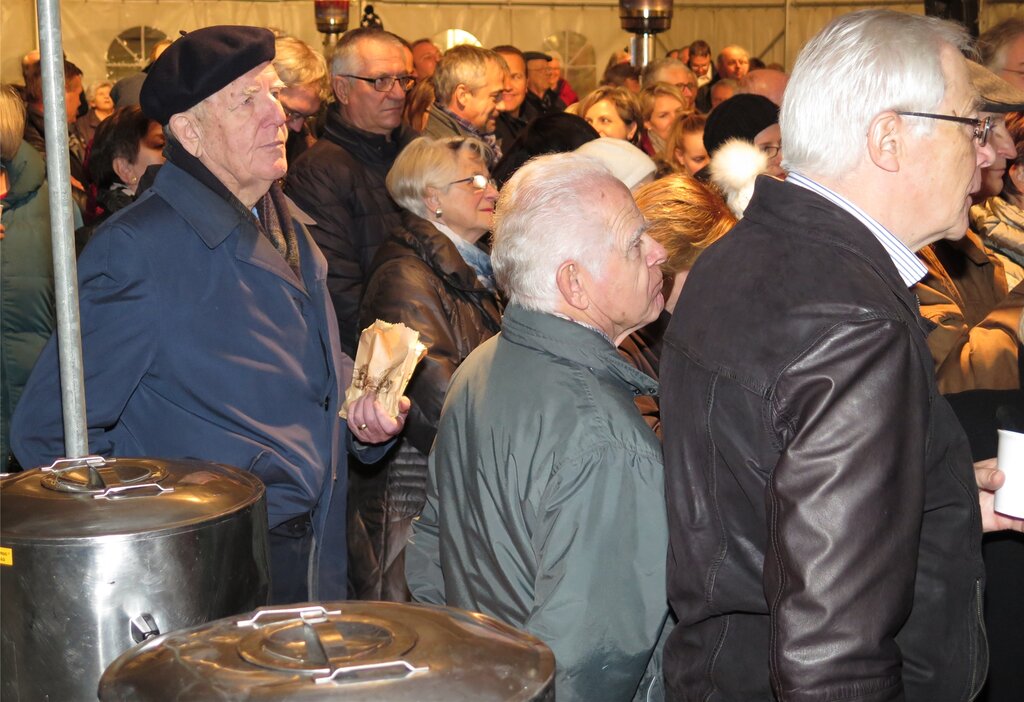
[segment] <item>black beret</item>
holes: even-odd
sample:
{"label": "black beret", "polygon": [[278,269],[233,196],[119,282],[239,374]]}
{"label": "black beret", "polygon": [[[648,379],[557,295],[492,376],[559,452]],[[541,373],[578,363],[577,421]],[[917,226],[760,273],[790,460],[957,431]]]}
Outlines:
{"label": "black beret", "polygon": [[529,61],[542,59],[549,62],[552,60],[551,56],[541,52],[535,51],[528,51],[524,53],[524,60],[528,62]]}
{"label": "black beret", "polygon": [[220,25],[202,28],[185,34],[174,42],[152,65],[142,86],[140,96],[141,108],[147,116],[163,125],[168,123],[171,116],[187,110],[259,65],[273,60],[275,56],[275,38],[271,31],[260,27]]}
{"label": "black beret", "polygon": [[778,122],[779,107],[766,97],[753,94],[738,94],[720,103],[708,116],[704,131],[703,140],[707,154],[712,155],[726,141],[731,138],[738,138],[752,142],[755,136],[768,127]]}

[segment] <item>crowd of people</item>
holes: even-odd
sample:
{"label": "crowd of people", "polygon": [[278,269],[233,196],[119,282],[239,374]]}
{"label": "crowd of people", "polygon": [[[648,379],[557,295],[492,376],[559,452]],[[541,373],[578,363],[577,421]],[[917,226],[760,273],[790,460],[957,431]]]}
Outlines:
{"label": "crowd of people", "polygon": [[[555,651],[559,700],[970,700],[982,689],[991,658],[990,701],[1021,696],[1019,588],[1024,571],[1023,520],[994,512],[991,494],[1005,479],[994,459],[997,426],[1024,432],[1024,20],[1011,17],[973,41],[958,24],[873,9],[838,17],[803,48],[791,73],[761,63],[742,47],[695,42],[639,69],[616,53],[595,90],[577,95],[561,55],[508,45],[439,47],[370,27],[346,32],[328,57],[292,37],[257,27],[209,26],[156,46],[143,73],[84,86],[82,72],[65,60],[68,149],[76,216],[83,361],[91,452],[103,455],[199,458],[251,470],[267,485],[273,603],[353,598],[442,604],[483,612],[536,635]],[[50,246],[41,70],[37,53],[23,60],[24,85],[0,88],[2,335],[0,456],[6,471],[49,464],[64,453]],[[406,323],[428,348],[394,417],[368,394],[339,417],[362,330],[377,320]]]}

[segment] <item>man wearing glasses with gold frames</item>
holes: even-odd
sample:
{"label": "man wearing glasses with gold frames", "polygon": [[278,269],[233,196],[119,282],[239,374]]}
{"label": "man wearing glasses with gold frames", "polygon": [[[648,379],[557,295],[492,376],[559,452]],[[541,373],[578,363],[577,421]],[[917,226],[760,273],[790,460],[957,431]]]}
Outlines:
{"label": "man wearing glasses with gold frames", "polygon": [[909,288],[926,273],[913,252],[934,241],[962,237],[981,169],[995,158],[962,52],[971,42],[962,27],[938,19],[873,9],[837,17],[802,49],[790,78],[780,114],[786,181],[760,175],[741,223],[702,254],[690,272],[665,338],[660,380],[669,530],[668,594],[679,623],[667,639],[664,661],[668,699],[936,701],[971,700],[981,688],[988,663],[982,614],[985,576],[981,555],[982,530],[1024,529],[1024,522],[995,514],[990,491],[1003,481],[993,460],[974,465],[966,437],[947,401],[939,393],[917,301]]}
{"label": "man wearing glasses with gold frames", "polygon": [[416,80],[407,71],[404,47],[399,37],[382,30],[363,28],[346,33],[336,48],[330,63],[331,85],[337,101],[328,108],[324,135],[289,168],[285,192],[316,221],[309,229],[328,261],[328,283],[338,320],[342,349],[354,358],[358,333],[358,307],[369,266],[377,250],[400,220],[399,210],[386,191],[385,178],[399,152],[416,134],[400,122],[406,94]]}

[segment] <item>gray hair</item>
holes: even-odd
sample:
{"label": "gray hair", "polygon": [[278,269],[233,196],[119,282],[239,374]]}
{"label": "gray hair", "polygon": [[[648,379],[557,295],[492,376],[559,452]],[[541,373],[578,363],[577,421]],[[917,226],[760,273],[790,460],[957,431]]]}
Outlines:
{"label": "gray hair", "polygon": [[641,87],[647,87],[659,82],[664,82],[664,79],[660,77],[660,73],[664,70],[672,68],[683,68],[689,75],[695,79],[691,69],[683,62],[677,58],[666,57],[648,63],[644,68],[641,75]]}
{"label": "gray hair", "polygon": [[347,74],[358,74],[362,69],[363,64],[360,52],[360,44],[364,41],[375,41],[402,50],[405,46],[401,38],[391,33],[377,28],[361,28],[347,31],[339,41],[333,52],[330,64],[332,76]]}
{"label": "gray hair", "polygon": [[[872,120],[886,110],[934,112],[945,95],[945,80],[939,52],[943,44],[962,52],[970,49],[970,39],[963,27],[941,19],[884,10],[865,10],[841,16],[833,21],[808,43],[800,53],[786,89],[780,117],[784,153],[783,168],[811,175],[837,178],[854,167],[867,149],[865,136]],[[914,120],[912,128],[924,133],[932,128],[932,120]],[[842,114],[844,119],[836,120],[835,114]]]}
{"label": "gray hair", "polygon": [[395,160],[386,178],[386,186],[390,195],[400,207],[421,217],[427,218],[431,216],[424,202],[428,187],[447,192],[451,182],[457,179],[459,157],[464,151],[480,162],[482,171],[487,174],[487,165],[492,157],[492,149],[479,139],[468,137],[452,137],[441,139],[418,137],[404,148]]}
{"label": "gray hair", "polygon": [[435,98],[437,103],[446,107],[450,104],[455,91],[460,84],[473,91],[485,85],[488,61],[497,64],[504,72],[508,72],[507,64],[503,57],[491,50],[471,45],[465,44],[453,47],[446,52],[437,64],[432,78],[435,88]]}
{"label": "gray hair", "polygon": [[979,36],[978,41],[978,47],[982,64],[990,70],[997,73],[1006,67],[1006,56],[1009,45],[1019,37],[1024,35],[1024,18],[1012,16],[998,23]]}
{"label": "gray hair", "polygon": [[[574,261],[594,275],[601,276],[608,255],[613,249],[612,222],[620,213],[610,211],[603,201],[607,192],[616,190],[625,194],[627,202],[633,203],[626,186],[595,160],[576,153],[557,153],[534,158],[516,172],[502,189],[496,208],[492,260],[496,281],[511,303],[539,312],[554,312],[559,295],[556,279],[558,269],[565,261]],[[572,203],[572,212],[567,212],[567,203]]]}

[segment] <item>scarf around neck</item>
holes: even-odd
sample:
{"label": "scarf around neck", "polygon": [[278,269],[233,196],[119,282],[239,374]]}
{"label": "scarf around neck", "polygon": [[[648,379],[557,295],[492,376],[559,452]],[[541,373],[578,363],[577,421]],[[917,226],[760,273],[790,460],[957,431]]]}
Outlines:
{"label": "scarf around neck", "polygon": [[200,160],[188,153],[178,141],[170,139],[165,148],[165,155],[167,160],[190,175],[223,199],[241,216],[248,219],[282,256],[300,281],[302,280],[297,237],[285,197],[278,183],[274,182],[266,193],[257,201],[252,210],[245,207],[238,199]]}

